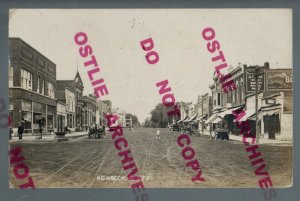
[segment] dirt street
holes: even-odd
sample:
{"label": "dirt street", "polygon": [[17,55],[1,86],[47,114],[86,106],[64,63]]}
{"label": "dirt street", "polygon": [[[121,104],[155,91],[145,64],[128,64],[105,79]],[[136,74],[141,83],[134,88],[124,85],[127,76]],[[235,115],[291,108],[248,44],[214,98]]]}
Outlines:
{"label": "dirt street", "polygon": [[[148,128],[138,128],[131,131],[125,130],[124,132],[127,139],[135,161],[139,170],[138,175],[145,176],[144,184],[146,188],[155,187],[176,188],[231,187],[258,187],[258,178],[254,173],[254,169],[250,164],[244,145],[240,142],[232,141],[211,140],[206,136],[191,136],[191,142],[192,146],[196,151],[196,157],[200,162],[205,182],[197,182],[193,183],[191,179],[196,173],[185,167],[185,162],[181,155],[181,149],[177,144],[178,132],[172,132],[166,129],[161,129],[159,140],[155,140],[156,130]],[[34,181],[36,188],[67,188],[71,187],[90,188],[108,188],[117,187],[126,188],[130,187],[131,182],[121,179],[129,173],[122,169],[121,162],[109,133],[105,139],[71,139],[70,141],[57,143],[53,142],[41,142],[31,141],[15,142],[11,143],[11,147],[22,146],[22,154],[26,157],[24,162],[30,169],[30,174]],[[260,150],[266,163],[268,171],[275,187],[286,187],[292,184],[292,147],[283,145],[260,145]],[[11,166],[10,171],[10,186],[15,187],[21,182],[14,178]],[[112,180],[108,180],[111,176],[120,176]]]}

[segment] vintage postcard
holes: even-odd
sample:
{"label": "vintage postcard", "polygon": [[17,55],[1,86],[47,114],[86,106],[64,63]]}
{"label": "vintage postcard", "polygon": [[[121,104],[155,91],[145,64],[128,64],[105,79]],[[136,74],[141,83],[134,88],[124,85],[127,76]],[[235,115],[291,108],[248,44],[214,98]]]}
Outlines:
{"label": "vintage postcard", "polygon": [[9,14],[9,143],[9,187],[17,188],[132,188],[133,192],[143,200],[147,200],[146,188],[284,188],[293,186],[293,109],[292,19],[292,9],[10,9]]}

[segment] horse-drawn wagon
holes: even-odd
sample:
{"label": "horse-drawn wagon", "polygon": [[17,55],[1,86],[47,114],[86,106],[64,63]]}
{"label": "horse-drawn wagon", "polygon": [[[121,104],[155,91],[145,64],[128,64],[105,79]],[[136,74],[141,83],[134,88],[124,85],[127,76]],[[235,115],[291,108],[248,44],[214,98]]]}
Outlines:
{"label": "horse-drawn wagon", "polygon": [[97,138],[104,138],[105,134],[105,126],[99,126],[95,124],[95,125],[89,127],[89,130],[88,135],[89,139],[92,138],[96,139]]}

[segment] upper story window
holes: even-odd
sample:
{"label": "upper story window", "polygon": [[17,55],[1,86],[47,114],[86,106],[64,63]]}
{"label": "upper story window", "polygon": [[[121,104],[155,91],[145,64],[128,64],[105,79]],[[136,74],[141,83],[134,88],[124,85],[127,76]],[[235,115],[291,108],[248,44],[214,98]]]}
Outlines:
{"label": "upper story window", "polygon": [[32,90],[32,74],[29,72],[23,69],[21,69],[21,87],[27,90]]}
{"label": "upper story window", "polygon": [[36,92],[39,93],[40,93],[40,77],[37,77],[37,83]]}
{"label": "upper story window", "polygon": [[48,95],[50,98],[54,98],[55,91],[54,86],[51,82],[48,82]]}
{"label": "upper story window", "polygon": [[41,92],[42,95],[46,94],[45,93],[45,81],[46,80],[42,79]]}
{"label": "upper story window", "polygon": [[217,106],[220,106],[221,104],[221,93],[218,92],[216,95],[217,95]]}
{"label": "upper story window", "polygon": [[13,87],[13,69],[10,64],[10,61],[9,63],[9,87]]}

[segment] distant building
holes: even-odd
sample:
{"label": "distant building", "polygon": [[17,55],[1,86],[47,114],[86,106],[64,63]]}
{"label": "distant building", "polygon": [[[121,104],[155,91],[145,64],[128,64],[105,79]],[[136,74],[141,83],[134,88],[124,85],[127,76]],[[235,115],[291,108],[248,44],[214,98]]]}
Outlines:
{"label": "distant building", "polygon": [[122,109],[118,108],[113,108],[112,110],[112,114],[117,115],[118,117],[118,125],[121,125],[122,127],[126,127],[126,111]]}
{"label": "distant building", "polygon": [[96,123],[96,97],[92,94],[91,94],[87,96],[83,96],[83,100],[84,120],[83,118],[85,125],[90,126],[95,123]]}
{"label": "distant building", "polygon": [[39,133],[39,121],[42,124],[43,132],[49,132],[54,129],[56,120],[56,101],[55,97],[56,81],[56,65],[46,57],[21,39],[19,38],[9,38],[9,111],[12,118],[12,126],[15,134],[19,123],[23,123],[25,127],[25,133]]}
{"label": "distant building", "polygon": [[105,126],[105,115],[109,114],[111,113],[109,105],[107,104],[108,102],[105,103],[105,102],[98,99],[97,101],[96,99],[96,123],[102,125],[104,124]]}
{"label": "distant building", "polygon": [[180,120],[178,121],[183,121],[189,117],[189,110],[188,103],[183,102],[179,102],[181,103],[178,103],[180,111]]}
{"label": "distant building", "polygon": [[[197,114],[197,120],[199,125],[198,126],[199,130],[203,131],[202,130],[202,126],[204,130],[204,126],[205,128],[204,122],[211,116],[212,112],[212,96],[208,96],[210,95],[207,93],[206,94],[200,95],[199,94],[197,102],[195,105],[195,110]],[[203,127],[202,125],[203,123]]]}

